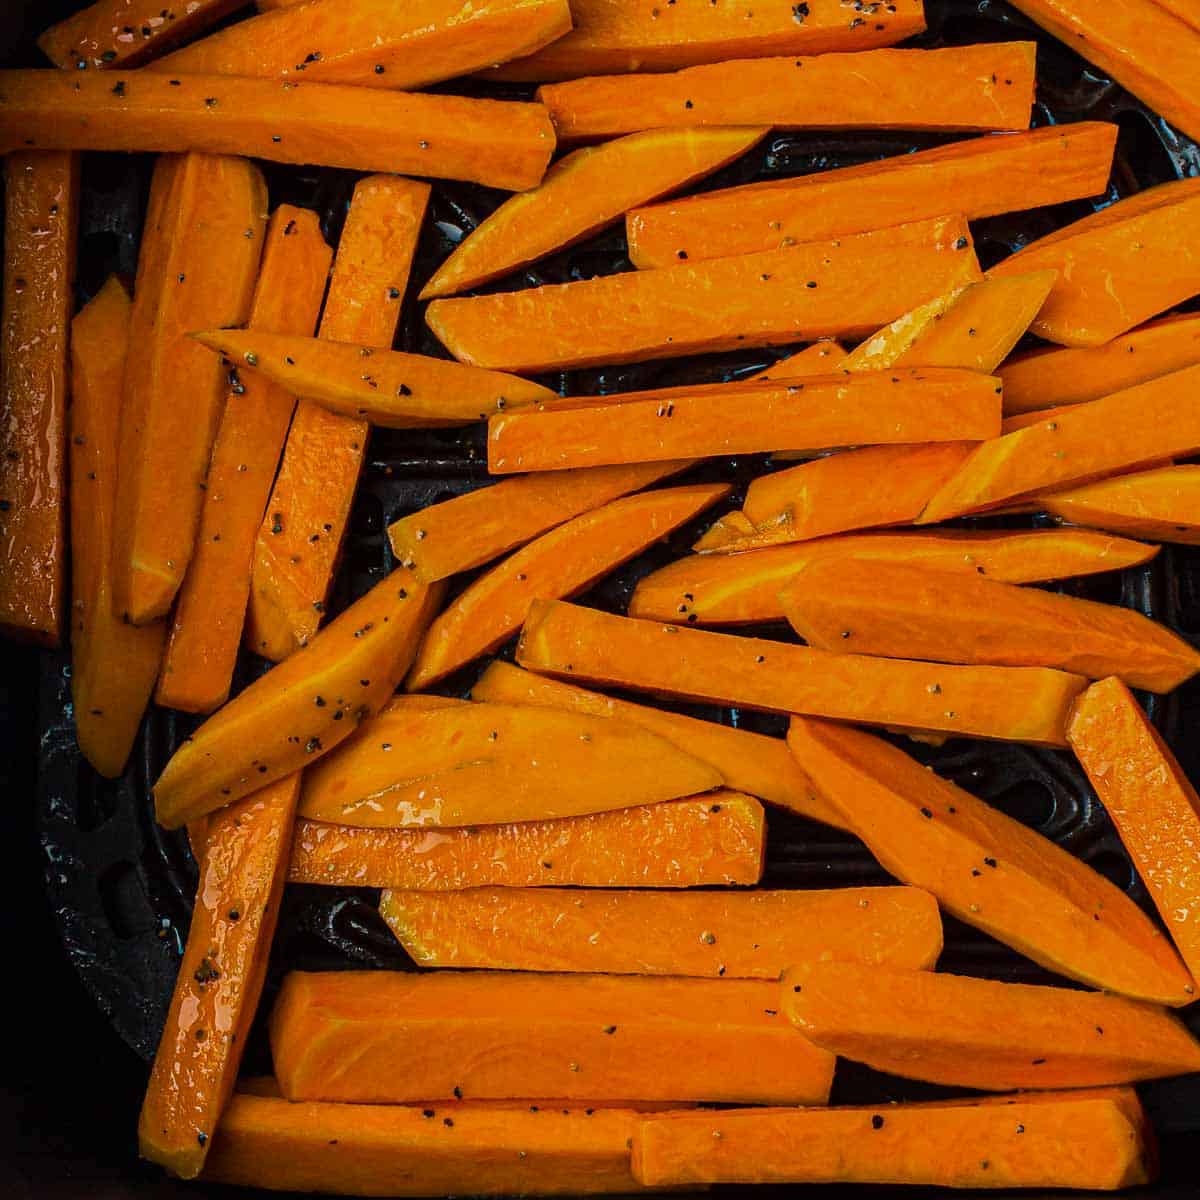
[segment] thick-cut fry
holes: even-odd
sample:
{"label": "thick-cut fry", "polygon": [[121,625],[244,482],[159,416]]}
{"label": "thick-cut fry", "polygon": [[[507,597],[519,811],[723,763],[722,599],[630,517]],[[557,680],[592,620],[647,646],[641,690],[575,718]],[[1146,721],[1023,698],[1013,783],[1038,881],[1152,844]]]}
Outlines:
{"label": "thick-cut fry", "polygon": [[564,599],[576,596],[603,577],[729,494],[729,484],[695,484],[647,492],[617,500],[583,515],[555,529],[521,549],[475,581],[435,619],[423,641],[405,685],[410,692],[429,688],[467,663],[495,649],[520,628],[532,599]]}
{"label": "thick-cut fry", "polygon": [[267,213],[266,185],[259,169],[244,159],[192,154],[162,157],[156,167],[141,249],[130,330],[131,353],[127,360],[112,565],[113,604],[119,615],[139,625],[168,613],[192,555],[205,494],[205,482],[223,403],[226,378],[219,360],[187,335],[198,327],[242,323],[249,315],[263,244]]}
{"label": "thick-cut fry", "polygon": [[241,6],[246,0],[189,0],[181,5],[170,5],[164,9],[162,0],[98,0],[46,30],[38,39],[38,46],[55,65],[72,71],[114,69],[134,67],[205,30]]}
{"label": "thick-cut fry", "polygon": [[1045,669],[948,666],[829,653],[795,645],[623,618],[561,602],[533,603],[516,657],[527,668],[556,676],[768,711],[804,713],[885,726],[1064,746],[1065,722],[1072,699],[1086,686],[1082,677]]}
{"label": "thick-cut fry", "polygon": [[[1058,271],[1058,280],[1032,326],[1038,335],[1063,345],[1088,347],[1101,345],[1200,291],[1200,179],[1184,179],[1145,190],[1030,244],[992,269],[996,276],[1051,268]],[[1200,34],[1195,39],[1200,64]]]}
{"label": "thick-cut fry", "polygon": [[796,759],[780,739],[610,697],[524,671],[506,662],[494,661],[471,689],[473,700],[536,705],[596,715],[621,717],[659,734],[679,748],[710,763],[724,777],[728,785],[808,817],[842,828],[847,826],[839,809],[815,794]]}
{"label": "thick-cut fry", "polygon": [[571,29],[571,14],[566,0],[492,0],[464,5],[462,0],[417,0],[398,6],[394,0],[344,0],[331,6],[319,0],[309,0],[278,12],[266,13],[238,23],[179,50],[153,64],[153,69],[172,73],[290,78],[295,81],[413,90],[513,58],[531,54]]}
{"label": "thick-cut fry", "polygon": [[781,358],[769,367],[749,377],[750,380],[780,380],[828,374],[838,369],[847,352],[836,340],[825,339],[813,343],[797,353]]}
{"label": "thick-cut fry", "polygon": [[427,323],[456,358],[475,365],[525,371],[616,363],[839,336],[862,337],[932,296],[980,278],[968,227],[960,217],[943,217],[842,239],[694,265],[683,263],[659,272],[632,272],[515,292],[432,301],[426,312]]}
{"label": "thick-cut fry", "polygon": [[841,959],[925,969],[934,966],[943,944],[937,904],[929,894],[914,888],[875,887],[820,890],[657,893],[637,890],[580,892],[568,889],[495,888],[437,894],[385,891],[379,908],[390,929],[419,966],[539,971],[777,979],[790,963],[811,959]]}
{"label": "thick-cut fry", "polygon": [[66,451],[68,334],[72,310],[78,206],[78,156],[55,153],[12,153],[4,160],[4,268],[0,350],[0,634],[52,647],[59,645],[66,602]]}
{"label": "thick-cut fry", "polygon": [[1034,88],[1035,44],[1029,41],[972,45],[932,50],[879,50],[805,58],[785,57],[748,59],[698,66],[664,75],[597,76],[564,83],[543,85],[536,94],[549,111],[560,139],[603,138],[644,129],[679,126],[760,124],[796,129],[831,128],[881,128],[959,131],[1018,130],[1028,128]]}
{"label": "thick-cut fry", "polygon": [[[295,394],[269,381],[233,370],[209,465],[195,549],[175,605],[156,699],[162,705],[193,712],[210,712],[227,700],[245,618],[254,543],[295,407]],[[315,326],[325,288],[331,255],[314,212],[282,204],[271,218],[248,324],[253,333],[273,332],[307,335]]]}
{"label": "thick-cut fry", "polygon": [[887,46],[921,32],[925,26],[922,0],[898,0],[875,11],[869,20],[849,20],[842,0],[813,0],[801,10],[788,0],[769,0],[765,3],[712,5],[671,5],[657,10],[625,0],[572,0],[573,31],[532,57],[502,65],[492,76],[507,80],[540,81],[633,71],[668,71],[704,63],[784,54],[799,55],[861,51]]}
{"label": "thick-cut fry", "polygon": [[826,237],[836,237],[941,214],[949,202],[969,220],[1102,194],[1107,184],[1117,132],[1115,124],[1080,122],[970,140],[855,166],[721,190],[631,211],[626,221],[631,260],[640,268],[668,266],[683,252],[692,261],[758,251]]}
{"label": "thick-cut fry", "polygon": [[564,1111],[563,1104],[497,1104],[484,1101],[410,1106],[292,1103],[278,1097],[234,1096],[219,1127],[203,1176],[206,1180],[249,1187],[381,1197],[424,1197],[442,1195],[538,1195],[625,1194],[639,1190],[630,1170],[629,1144],[639,1120],[634,1110],[596,1106]]}
{"label": "thick-cut fry", "polygon": [[1122,532],[1160,542],[1200,544],[1200,465],[1177,465],[1121,476],[1040,497],[1035,502],[1044,510],[1075,524]]}
{"label": "thick-cut fry", "polygon": [[707,625],[743,624],[783,619],[785,614],[779,593],[812,562],[853,560],[865,563],[914,563],[931,570],[967,572],[1010,583],[1032,583],[1123,569],[1149,561],[1159,550],[1156,546],[1084,530],[1050,530],[903,532],[865,534],[828,539],[731,555],[693,555],[676,561],[641,579],[630,600],[628,614],[643,619]]}
{"label": "thick-cut fry", "polygon": [[1013,1187],[1118,1189],[1150,1181],[1156,1173],[1149,1123],[1132,1089],[1123,1095],[1081,1091],[1025,1095],[987,1101],[886,1105],[875,1108],[730,1110],[644,1118],[638,1123],[633,1152],[634,1173],[642,1184],[656,1187],[689,1186],[704,1183],[875,1183],[967,1188]]}
{"label": "thick-cut fry", "polygon": [[1200,799],[1181,766],[1122,681],[1111,678],[1093,685],[1078,701],[1068,728],[1068,739],[1118,831],[1148,889],[1171,936],[1194,977],[1200,972]]}
{"label": "thick-cut fry", "polygon": [[357,430],[363,423],[389,428],[418,428],[469,424],[500,411],[558,399],[557,393],[517,376],[481,369],[434,357],[317,338],[252,330],[226,329],[196,333],[197,340],[276,385],[351,422]]}
{"label": "thick-cut fry", "polygon": [[812,773],[815,786],[826,799],[840,808],[886,870],[898,879],[933,892],[945,910],[1055,972],[1099,988],[1177,1007],[1191,1002],[1193,982],[1162,933],[1127,895],[1095,870],[1048,839],[930,771],[896,747],[865,732],[805,718],[793,718],[787,744]]}
{"label": "thick-cut fry", "polygon": [[1093,479],[1166,458],[1183,457],[1200,450],[1200,413],[1194,401],[1200,383],[1200,365],[1160,377],[1091,402],[1064,409],[1053,418],[982,443],[930,501],[917,523],[926,524],[997,505],[1021,496]]}
{"label": "thick-cut fry", "polygon": [[122,284],[113,276],[71,322],[70,468],[73,485],[70,492],[72,604],[70,625],[72,658],[71,682],[77,740],[83,754],[101,775],[112,779],[123,771],[158,673],[165,628],[160,622],[136,628],[113,614],[110,590],[111,545],[123,383],[131,302]]}
{"label": "thick-cut fry", "polygon": [[738,1103],[826,1103],[835,1060],[798,1035],[780,1012],[778,983],[756,980],[661,979],[648,977],[487,972],[366,972],[291,973],[285,980],[269,1027],[276,1075],[286,1098],[379,1103],[550,1095],[573,1099],[711,1100]]}
{"label": "thick-cut fry", "polygon": [[688,461],[623,465],[564,472],[537,473],[507,480],[460,495],[401,518],[389,525],[388,536],[394,556],[421,580],[429,583],[483,564],[570,519],[686,469],[692,462]]}
{"label": "thick-cut fry", "polygon": [[652,130],[575,151],[555,164],[537,189],[511,197],[475,228],[445,261],[421,291],[421,300],[459,293],[512,272],[552,252],[570,246],[613,223],[634,206],[668,194],[724,166],[757,143],[767,131],[762,127]]}
{"label": "thick-cut fry", "polygon": [[[336,415],[303,400],[297,406],[276,479],[256,541],[246,632],[248,648],[279,662],[311,639],[321,622],[365,453],[369,428],[363,420]],[[391,347],[430,189],[425,183],[376,175],[357,182],[341,237],[320,327],[321,338],[383,349]]]}
{"label": "thick-cut fry", "polygon": [[1200,314],[1179,314],[1152,321],[1105,345],[1079,349],[1043,348],[1012,359],[996,370],[1004,382],[1004,412],[1008,415],[1091,401],[1179,369],[1200,363]]}
{"label": "thick-cut fry", "polygon": [[1098,679],[1114,674],[1136,687],[1160,693],[1171,691],[1200,671],[1200,653],[1180,637],[1135,610],[989,579],[972,572],[935,573],[918,564],[869,562],[859,559],[816,558],[795,574],[780,596],[789,622],[810,646],[831,651],[982,665],[1051,667]]}
{"label": "thick-cut fry", "polygon": [[1175,15],[1200,33],[1200,4],[1195,0],[1155,0],[1159,7]]}
{"label": "thick-cut fry", "polygon": [[783,449],[820,448],[872,442],[949,442],[993,436],[999,431],[1001,386],[994,377],[950,369],[898,368],[891,371],[817,377],[800,383],[729,383],[705,390],[672,389],[673,395],[641,399],[633,392],[620,402],[587,407],[563,406],[494,416],[489,420],[488,469],[495,474],[754,452]]}
{"label": "thick-cut fry", "polygon": [[348,608],[301,653],[268,672],[205,722],[174,754],[153,787],[157,820],[171,829],[232,802],[310,764],[339,743],[386,702],[407,669],[417,645],[440,600],[441,585],[420,585],[401,567]]}
{"label": "thick-cut fry", "polygon": [[805,1036],[835,1053],[886,1072],[937,1083],[995,1091],[1118,1084],[1200,1070],[1200,1044],[1177,1017],[1150,1004],[1105,994],[839,962],[799,964],[784,975],[782,994],[784,1012]]}
{"label": "thick-cut fry", "polygon": [[289,877],[290,882],[442,891],[492,885],[679,888],[712,885],[732,886],[757,884],[762,872],[766,830],[762,806],[752,797],[721,790],[706,796],[553,821],[443,830],[350,828],[302,820],[297,825]]}
{"label": "thick-cut fry", "polygon": [[182,1178],[194,1178],[202,1169],[218,1120],[230,1096],[261,991],[287,870],[287,860],[300,777],[297,772],[216,815],[209,824],[194,911],[164,1031],[157,1051],[139,1121],[139,1152]]}
{"label": "thick-cut fry", "polygon": [[363,724],[346,745],[306,772],[300,811],[307,818],[345,825],[373,827],[454,827],[548,820],[653,803],[704,792],[723,784],[718,770],[651,731],[620,719],[610,720],[578,713],[490,703],[457,705],[432,709],[398,704]]}
{"label": "thick-cut fry", "polygon": [[1014,0],[1014,6],[1115,80],[1189,136],[1200,137],[1200,105],[1192,82],[1200,76],[1200,38],[1161,7],[1161,0],[1124,0],[1119,4],[1098,5],[1080,0]]}
{"label": "thick-cut fry", "polygon": [[0,154],[23,148],[184,152],[254,156],[271,161],[460,179],[513,190],[537,186],[555,145],[555,134],[543,106],[418,93],[387,93],[350,86],[219,76],[181,75],[177,78],[156,72],[73,72],[12,70],[0,72]]}

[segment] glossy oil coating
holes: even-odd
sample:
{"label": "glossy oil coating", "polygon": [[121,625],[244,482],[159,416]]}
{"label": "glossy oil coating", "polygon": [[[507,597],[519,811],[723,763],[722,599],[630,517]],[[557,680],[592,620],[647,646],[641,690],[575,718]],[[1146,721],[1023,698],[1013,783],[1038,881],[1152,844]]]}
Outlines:
{"label": "glossy oil coating", "polygon": [[1038,503],[1046,511],[1073,523],[1121,532],[1155,541],[1200,544],[1200,465],[1174,465],[1126,475],[1058,492],[1039,498]]}

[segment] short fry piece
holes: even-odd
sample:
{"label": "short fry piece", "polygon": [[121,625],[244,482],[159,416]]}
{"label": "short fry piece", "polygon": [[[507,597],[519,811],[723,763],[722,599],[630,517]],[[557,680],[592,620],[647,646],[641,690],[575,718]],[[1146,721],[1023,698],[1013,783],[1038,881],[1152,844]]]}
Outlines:
{"label": "short fry piece", "polygon": [[923,969],[932,967],[941,951],[942,937],[937,905],[929,894],[914,888],[877,887],[818,890],[676,892],[621,891],[500,888],[440,893],[385,891],[379,904],[382,916],[406,950],[420,966],[568,972],[777,979],[788,964],[809,959],[842,959]]}
{"label": "short fry piece", "polygon": [[739,60],[692,67],[669,75],[598,76],[540,87],[536,96],[547,106],[560,139],[605,138],[642,129],[680,126],[761,124],[787,128],[887,128],[959,131],[1027,129],[1033,100],[1035,44],[1028,41],[927,50],[882,49],[797,59],[793,56]]}
{"label": "short fry piece", "polygon": [[71,322],[70,470],[73,483],[70,494],[72,591],[71,630],[72,667],[71,682],[77,740],[85,757],[101,775],[112,779],[122,773],[159,671],[165,628],[161,621],[139,627],[123,622],[112,612],[110,575],[119,434],[131,301],[120,281],[113,276]]}
{"label": "short fry piece", "polygon": [[796,1034],[780,1011],[778,983],[756,980],[720,980],[495,972],[357,972],[291,973],[285,980],[271,1020],[271,1042],[277,1078],[286,1098],[380,1103],[557,1095],[569,1099],[711,1100],[728,1102],[826,1103],[835,1060]]}
{"label": "short fry piece", "polygon": [[287,859],[300,777],[298,773],[280,780],[213,817],[209,824],[194,912],[165,1028],[153,1066],[139,1124],[140,1153],[183,1178],[195,1178],[203,1166],[219,1118],[231,1094],[262,986],[287,870]]}
{"label": "short fry piece", "polygon": [[520,628],[532,599],[570,599],[730,493],[729,484],[696,484],[642,493],[618,500],[569,521],[519,550],[468,586],[433,622],[422,643],[405,685],[410,692],[429,688],[469,662],[497,648]]}
{"label": "short fry piece", "polygon": [[66,599],[66,452],[68,335],[72,311],[78,208],[78,157],[66,153],[10,153],[4,161],[4,269],[0,348],[0,634],[52,648],[60,643]]}
{"label": "short fry piece", "polygon": [[787,744],[811,770],[815,787],[830,802],[838,805],[884,868],[898,879],[934,893],[945,910],[1055,972],[1099,988],[1173,1006],[1191,1003],[1193,982],[1164,935],[1126,894],[1088,865],[1038,833],[940,777],[891,744],[862,731],[804,718],[793,718]]}
{"label": "short fry piece", "polygon": [[1049,494],[1035,501],[1040,508],[1074,524],[1118,531],[1160,542],[1200,544],[1200,465],[1177,465],[1121,476]]}
{"label": "short fry piece", "polygon": [[292,882],[442,891],[492,885],[537,886],[684,888],[708,885],[753,885],[761,876],[766,834],[762,804],[750,797],[725,790],[704,796],[559,820],[443,830],[350,828],[303,820],[297,823],[289,878]]}
{"label": "short fry piece", "polygon": [[517,653],[517,662],[530,669],[561,677],[774,712],[796,712],[892,727],[1065,745],[1065,719],[1073,698],[1086,686],[1082,677],[1044,669],[946,666],[829,653],[800,646],[614,616],[562,602],[533,603]]}
{"label": "short fry piece", "polygon": [[1176,759],[1125,685],[1112,677],[1090,687],[1078,701],[1068,729],[1068,740],[1103,802],[1150,893],[1169,932],[1194,978],[1200,970],[1200,799]]}

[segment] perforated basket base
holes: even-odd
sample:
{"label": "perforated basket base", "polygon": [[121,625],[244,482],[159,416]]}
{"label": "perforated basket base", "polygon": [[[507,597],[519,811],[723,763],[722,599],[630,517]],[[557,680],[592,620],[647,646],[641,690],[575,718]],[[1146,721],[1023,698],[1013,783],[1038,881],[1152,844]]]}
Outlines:
{"label": "perforated basket base", "polygon": [[[147,717],[127,771],[119,781],[105,782],[83,761],[75,745],[67,655],[44,655],[39,701],[41,738],[37,814],[47,889],[65,947],[87,987],[122,1038],[146,1059],[154,1052],[181,953],[197,874],[184,838],[155,826],[149,784],[197,720],[154,708]],[[1106,197],[974,223],[978,250],[985,266],[1106,201],[1200,169],[1200,150],[1134,99],[1002,3],[927,0],[931,29],[918,44],[932,45],[1033,36],[1039,43],[1038,124],[1091,119],[1114,120],[1121,130],[1112,182]],[[942,773],[1081,856],[1148,908],[1147,897],[1105,813],[1070,755],[1047,750],[955,739],[939,750],[910,747]],[[481,431],[375,432],[352,518],[332,611],[339,609],[393,566],[384,531],[394,518],[487,483]],[[378,916],[374,891],[309,887],[288,888],[262,1011],[267,1011],[280,974],[288,968],[412,968]],[[90,155],[85,157],[79,289],[87,299],[113,270],[133,276],[151,162],[141,157]],[[766,887],[831,887],[883,883],[889,879],[855,838],[774,809],[770,814]],[[702,185],[703,190],[847,165],[955,139],[884,133],[859,135],[779,134]],[[1137,609],[1194,638],[1200,635],[1200,551],[1169,547],[1147,567],[1063,585],[1063,590]],[[438,182],[396,345],[403,349],[445,355],[424,324],[414,293],[457,242],[498,204],[503,195],[473,186]],[[545,380],[567,394],[588,394],[739,377],[765,366],[776,354],[749,352],[567,373]],[[317,209],[330,242],[335,242],[356,177],[344,172],[265,165],[273,204],[286,201]],[[500,289],[571,280],[630,268],[619,228],[493,286]],[[950,919],[943,965],[948,969],[1014,980],[1049,980],[1037,967],[982,935]],[[1150,706],[1155,720],[1193,778],[1200,778],[1200,686],[1192,684]],[[705,520],[668,538],[581,598],[586,604],[621,612],[638,578],[687,551]],[[1200,1129],[1200,1089],[1183,1079],[1148,1090],[1161,1131]],[[937,1091],[842,1064],[835,1098],[860,1102],[927,1095]],[[688,477],[732,479],[740,489],[767,464],[761,456],[709,462]],[[729,709],[678,707],[724,723],[780,734],[783,720]],[[251,1039],[247,1066],[254,1071],[267,1066],[261,1032]],[[264,665],[246,656],[237,673],[242,686]],[[479,668],[452,679],[449,691],[464,694]],[[511,86],[488,94],[528,95]],[[989,524],[1028,525],[1028,518]],[[781,627],[769,636],[792,637]]]}

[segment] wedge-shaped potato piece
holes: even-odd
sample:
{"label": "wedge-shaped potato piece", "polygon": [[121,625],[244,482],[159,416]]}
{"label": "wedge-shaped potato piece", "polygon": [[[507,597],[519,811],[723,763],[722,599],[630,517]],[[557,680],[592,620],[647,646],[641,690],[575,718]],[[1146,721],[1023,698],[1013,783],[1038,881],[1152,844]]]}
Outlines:
{"label": "wedge-shaped potato piece", "polygon": [[824,339],[813,343],[802,350],[778,360],[769,367],[749,377],[750,380],[776,380],[828,374],[838,369],[846,355],[844,347],[834,339]]}
{"label": "wedge-shaped potato piece", "polygon": [[1200,450],[1200,414],[1194,401],[1200,382],[1200,366],[1189,367],[1088,403],[1067,408],[1048,419],[983,443],[930,501],[918,522],[931,523],[1000,504],[1031,493],[1060,488],[1166,458],[1183,457]]}
{"label": "wedge-shaped potato piece", "polygon": [[[1099,346],[1200,291],[1200,251],[1196,231],[1200,213],[1200,180],[1186,179],[1149,188],[1028,245],[992,270],[997,276],[1050,268],[1058,271],[1058,280],[1033,324],[1033,330],[1046,339],[1069,346]],[[1200,36],[1194,36],[1198,64],[1200,61]]]}
{"label": "wedge-shaped potato piece", "polygon": [[285,980],[271,1020],[271,1042],[277,1078],[288,1100],[319,1099],[374,1103],[551,1095],[572,1099],[708,1100],[729,1102],[826,1103],[835,1060],[798,1035],[780,1011],[778,983],[758,980],[719,980],[492,972],[389,972],[291,973]]}
{"label": "wedge-shaped potato piece", "polygon": [[512,58],[531,54],[571,29],[571,14],[566,0],[495,0],[464,6],[460,0],[419,0],[399,6],[392,0],[345,0],[334,7],[311,0],[237,23],[156,61],[151,69],[169,72],[174,78],[186,74],[289,78],[294,82],[347,84],[368,87],[414,90]]}
{"label": "wedge-shaped potato piece", "polygon": [[832,803],[837,804],[883,866],[900,880],[932,892],[949,912],[1051,970],[1104,989],[1170,1005],[1183,1005],[1192,1000],[1192,982],[1164,935],[1123,892],[1090,867],[1044,837],[933,773],[891,744],[863,732],[807,718],[794,718],[787,742],[811,771],[815,787]]}
{"label": "wedge-shaped potato piece", "polygon": [[552,166],[539,188],[511,197],[476,227],[439,268],[420,293],[421,300],[461,292],[497,278],[588,237],[620,219],[630,208],[685,186],[722,167],[756,144],[766,133],[765,127],[745,127],[646,131],[573,152]]}
{"label": "wedge-shaped potato piece", "polygon": [[700,264],[680,262],[660,272],[632,272],[514,292],[434,300],[425,312],[428,325],[458,360],[475,365],[508,370],[533,371],[639,361],[711,351],[783,344],[835,336],[862,337],[932,296],[980,277],[966,222],[958,217],[941,217],[870,233]]}
{"label": "wedge-shaped potato piece", "polygon": [[140,1154],[184,1178],[195,1178],[203,1167],[219,1117],[231,1094],[260,995],[286,875],[292,827],[300,781],[298,773],[282,779],[214,816],[208,826],[194,911],[167,1018],[151,1073],[138,1127]]}
{"label": "wedge-shaped potato piece", "polygon": [[780,593],[813,563],[853,561],[864,564],[918,564],[929,571],[955,571],[1013,583],[1037,582],[1123,569],[1149,561],[1158,551],[1158,547],[1105,534],[1066,528],[1055,530],[901,532],[864,534],[833,538],[730,555],[695,555],[677,560],[641,579],[631,597],[628,615],[644,619],[707,625],[734,625],[783,619],[786,615]]}
{"label": "wedge-shaped potato piece", "polygon": [[442,891],[492,885],[601,887],[610,886],[676,888],[709,885],[750,885],[760,879],[765,848],[765,822],[762,805],[750,796],[720,790],[704,796],[559,820],[441,830],[351,828],[304,820],[298,821],[289,878],[292,882]]}
{"label": "wedge-shaped potato piece", "polygon": [[161,825],[172,829],[230,803],[308,765],[342,741],[387,701],[409,666],[418,643],[439,602],[443,585],[421,585],[400,567],[342,613],[300,653],[266,673],[206,721],[173,755],[154,786],[156,816]]}
{"label": "wedge-shaped potato piece", "polygon": [[[192,712],[209,712],[227,700],[246,615],[254,545],[296,404],[295,395],[266,380],[232,371],[209,467],[194,552],[176,602],[156,697],[159,704]],[[331,252],[322,235],[316,212],[282,204],[271,218],[249,318],[251,330],[308,335],[315,326],[327,282]]]}
{"label": "wedge-shaped potato piece", "polygon": [[801,13],[787,0],[770,0],[751,9],[716,5],[672,7],[674,11],[650,9],[627,0],[576,0],[570,5],[575,29],[532,57],[504,64],[492,76],[507,80],[536,81],[572,78],[586,75],[641,71],[666,71],[709,62],[774,55],[861,51],[891,45],[925,29],[922,0],[898,0],[857,25],[847,18],[841,0],[812,0]]}
{"label": "wedge-shaped potato piece", "polygon": [[843,959],[924,969],[933,966],[942,948],[941,924],[935,899],[916,888],[879,888],[726,892],[575,891],[567,889],[494,888],[438,894],[386,891],[379,909],[395,936],[419,965],[537,971],[776,979],[790,963],[812,959]]}
{"label": "wedge-shaped potato piece", "polygon": [[547,106],[560,139],[605,138],[642,129],[682,126],[763,124],[793,129],[895,128],[958,131],[1027,129],[1034,92],[1035,44],[1028,41],[927,50],[877,50],[797,59],[793,56],[719,62],[661,75],[596,76],[565,83],[542,85],[536,96]]}
{"label": "wedge-shaped potato piece", "polygon": [[1200,971],[1200,798],[1172,753],[1122,681],[1111,677],[1090,687],[1078,701],[1068,729],[1069,741],[1116,827],[1193,977]]}
{"label": "wedge-shaped potato piece", "polygon": [[638,1186],[631,1174],[629,1145],[639,1118],[633,1110],[592,1106],[563,1112],[563,1105],[491,1104],[483,1101],[410,1106],[291,1103],[279,1097],[235,1096],[219,1128],[203,1177],[214,1182],[280,1190],[394,1197],[452,1195],[572,1195],[634,1192]]}
{"label": "wedge-shaped potato piece", "polygon": [[1150,1004],[1112,995],[842,962],[800,964],[783,975],[783,1009],[797,1028],[820,1047],[886,1072],[937,1083],[994,1091],[1119,1084],[1200,1070],[1200,1044],[1176,1016]]}
{"label": "wedge-shaped potato piece", "polygon": [[617,500],[567,522],[524,547],[469,585],[433,622],[422,643],[405,685],[414,692],[434,685],[469,662],[497,648],[520,628],[532,599],[570,598],[584,591],[594,583],[729,494],[729,484],[696,484],[643,493]]}
{"label": "wedge-shaped potato piece", "polygon": [[869,563],[859,559],[814,559],[794,576],[780,596],[788,621],[810,646],[832,651],[983,665],[1052,667],[1097,679],[1116,674],[1134,686],[1157,692],[1171,691],[1200,670],[1200,653],[1176,634],[1138,612],[1118,606],[987,579],[970,572],[942,573],[909,563]]}
{"label": "wedge-shaped potato piece", "polygon": [[520,665],[546,674],[686,698],[776,712],[797,712],[899,728],[1064,745],[1066,717],[1072,700],[1086,685],[1082,677],[1036,668],[959,667],[835,654],[800,646],[614,616],[562,602],[533,603],[516,656]]}
{"label": "wedge-shaped potato piece", "polygon": [[[1163,7],[1160,0],[1126,0],[1122,4],[1099,6],[1080,0],[1015,0],[1015,7],[1102,70],[1191,137],[1200,137],[1200,104],[1190,83],[1200,76],[1200,39]],[[1176,10],[1187,0],[1170,0]]]}
{"label": "wedge-shaped potato piece", "polygon": [[815,794],[796,760],[781,739],[599,694],[527,671],[500,660],[490,664],[472,689],[473,700],[534,705],[602,716],[617,716],[655,732],[686,752],[711,764],[726,779],[727,785],[813,819],[844,828],[846,822],[839,809]]}
{"label": "wedge-shaped potato piece", "polygon": [[112,612],[110,575],[119,434],[131,301],[120,281],[114,275],[71,322],[70,470],[73,483],[70,492],[72,603],[71,615],[72,687],[77,742],[84,755],[101,775],[111,778],[122,773],[158,674],[165,630],[161,621],[138,627],[122,621]]}
{"label": "wedge-shaped potato piece", "polygon": [[1177,465],[1115,477],[1039,497],[1036,504],[1044,510],[1076,524],[1123,532],[1161,542],[1200,544],[1200,467],[1193,465]]}
{"label": "wedge-shaped potato piece", "polygon": [[155,72],[59,72],[44,70],[0,71],[0,154],[26,148],[249,155],[270,161],[459,179],[515,190],[538,185],[555,146],[554,131],[543,106],[418,93],[388,93],[346,85],[311,83],[298,88],[291,81],[202,75],[172,77]]}
{"label": "wedge-shaped potato piece", "polygon": [[837,237],[941,214],[949,201],[970,220],[1104,193],[1108,181],[1117,129],[1112,123],[1079,122],[960,142],[854,166],[704,193],[631,211],[626,219],[630,258],[640,268],[664,267],[677,260],[680,252],[695,260],[773,249],[800,241]]}
{"label": "wedge-shaped potato piece", "polygon": [[873,1183],[972,1188],[1012,1187],[1118,1189],[1150,1181],[1155,1175],[1153,1135],[1134,1091],[1108,1095],[1096,1090],[1012,1096],[1006,1100],[882,1105],[878,1108],[750,1109],[644,1117],[639,1121],[633,1147],[633,1171],[643,1185],[660,1187],[718,1183]]}
{"label": "wedge-shaped potato piece", "polygon": [[393,555],[421,581],[432,582],[481,565],[571,519],[693,466],[692,460],[673,462],[623,465],[564,472],[538,473],[502,481],[455,497],[396,520],[387,529]]}
{"label": "wedge-shaped potato piece", "polygon": [[1087,402],[1200,362],[1200,314],[1179,314],[1152,321],[1108,343],[1094,347],[1072,349],[1047,347],[1012,358],[996,370],[1004,382],[1004,410],[1006,415]]}
{"label": "wedge-shaped potato piece", "polygon": [[714,768],[649,731],[622,720],[500,704],[475,704],[433,709],[395,706],[364,724],[342,750],[306,772],[301,807],[304,817],[338,824],[381,827],[478,825],[553,819],[657,802],[707,791],[721,785],[722,777]]}
{"label": "wedge-shaped potato piece", "polygon": [[313,338],[252,330],[227,329],[195,334],[200,343],[228,357],[241,369],[257,372],[271,382],[340,416],[388,428],[419,428],[468,424],[505,409],[559,398],[552,390],[514,375],[484,370],[433,357]]}
{"label": "wedge-shaped potato piece", "polygon": [[896,368],[890,371],[816,377],[799,383],[731,383],[696,391],[671,389],[676,396],[641,399],[633,392],[621,402],[584,407],[544,407],[524,413],[502,414],[489,419],[488,444],[489,471],[497,474],[705,456],[750,453],[791,448],[823,448],[859,443],[955,442],[992,436],[999,428],[1001,387],[994,377],[949,369]]}

